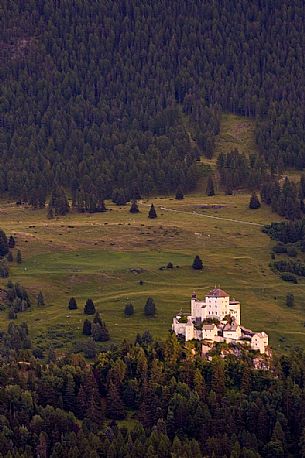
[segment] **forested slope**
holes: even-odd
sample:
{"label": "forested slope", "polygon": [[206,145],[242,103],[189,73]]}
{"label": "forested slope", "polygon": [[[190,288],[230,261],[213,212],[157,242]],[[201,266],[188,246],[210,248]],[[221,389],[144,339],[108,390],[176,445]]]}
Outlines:
{"label": "forested slope", "polygon": [[219,110],[225,110],[248,116],[258,116],[257,139],[260,149],[273,171],[288,166],[304,167],[305,163],[304,132],[305,113],[304,34],[305,14],[302,0],[287,2],[253,0],[232,2],[197,0],[178,0],[174,2],[129,0],[65,1],[60,2],[41,0],[24,2],[4,0],[0,7],[1,96],[0,113],[0,191],[28,201],[38,191],[42,199],[54,182],[69,188],[78,188],[102,198],[111,196],[116,188],[122,188],[128,196],[173,191],[182,183],[186,191],[195,187],[197,172],[194,162],[199,152],[193,149],[181,120],[182,112],[189,116],[196,132],[196,143],[209,158],[213,155],[214,137],[219,128]]}

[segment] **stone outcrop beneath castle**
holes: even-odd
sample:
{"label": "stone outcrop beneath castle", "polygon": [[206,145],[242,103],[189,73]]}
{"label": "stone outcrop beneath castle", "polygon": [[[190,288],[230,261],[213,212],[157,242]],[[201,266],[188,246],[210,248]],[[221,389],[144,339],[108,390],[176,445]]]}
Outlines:
{"label": "stone outcrop beneath castle", "polygon": [[172,328],[176,335],[184,336],[186,341],[193,340],[206,340],[214,342],[239,342],[248,343],[253,350],[257,350],[261,353],[265,353],[268,345],[268,335],[264,332],[254,332],[241,326],[240,317],[240,303],[234,299],[230,300],[229,294],[219,288],[215,288],[208,293],[203,301],[198,299],[196,293],[192,293],[191,304],[191,315],[187,316],[180,314],[173,318]]}

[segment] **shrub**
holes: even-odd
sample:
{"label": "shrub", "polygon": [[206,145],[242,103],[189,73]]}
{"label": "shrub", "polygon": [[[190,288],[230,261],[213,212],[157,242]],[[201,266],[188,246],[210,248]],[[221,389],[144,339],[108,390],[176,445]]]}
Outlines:
{"label": "shrub", "polygon": [[157,218],[157,214],[155,208],[153,204],[152,203],[149,211],[148,216],[151,219],[153,219]]}
{"label": "shrub", "polygon": [[82,330],[83,335],[87,335],[87,336],[91,335],[92,331],[92,326],[91,322],[87,319],[86,319],[83,324],[83,332]]}
{"label": "shrub", "polygon": [[178,188],[176,192],[175,199],[178,200],[182,200],[184,199],[184,195],[181,189],[182,188]]}
{"label": "shrub", "polygon": [[281,279],[284,281],[291,282],[295,284],[299,283],[298,282],[298,281],[295,275],[287,273],[281,275]]}
{"label": "shrub", "polygon": [[277,254],[280,254],[287,253],[287,247],[283,245],[279,244],[275,246],[272,249],[273,252]]}

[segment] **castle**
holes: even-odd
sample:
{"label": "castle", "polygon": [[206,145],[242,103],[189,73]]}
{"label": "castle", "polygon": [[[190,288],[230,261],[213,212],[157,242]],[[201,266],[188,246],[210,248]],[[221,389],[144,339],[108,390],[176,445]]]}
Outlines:
{"label": "castle", "polygon": [[196,293],[192,293],[191,304],[191,315],[187,316],[180,314],[173,318],[172,330],[178,335],[184,336],[186,341],[193,340],[205,340],[215,342],[230,342],[249,343],[252,350],[257,350],[261,353],[265,353],[268,346],[268,335],[264,332],[254,332],[242,326],[240,320],[240,302],[234,300],[230,300],[229,294],[219,288],[215,288],[208,293],[203,301],[197,299]]}

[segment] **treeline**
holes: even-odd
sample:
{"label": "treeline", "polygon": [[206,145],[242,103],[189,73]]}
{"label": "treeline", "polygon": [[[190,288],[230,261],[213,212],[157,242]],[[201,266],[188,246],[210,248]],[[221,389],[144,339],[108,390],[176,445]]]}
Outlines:
{"label": "treeline", "polygon": [[[165,341],[154,341],[147,332],[137,338],[134,344],[123,342],[119,347],[99,354],[94,364],[89,364],[78,355],[67,355],[57,360],[54,352],[49,352],[46,362],[33,358],[26,324],[18,326],[10,324],[8,332],[0,335],[0,360],[1,376],[0,399],[1,414],[0,447],[2,456],[78,457],[87,456],[112,457],[116,456],[135,457],[194,458],[220,456],[247,458],[296,456],[305,457],[305,420],[304,401],[305,358],[302,349],[274,359],[272,372],[253,369],[251,352],[241,354],[239,358],[232,355],[223,359],[216,353],[210,362],[192,353],[191,347],[179,343],[175,335],[169,335]],[[119,421],[128,418],[130,426],[127,430]]]}
{"label": "treeline", "polygon": [[[178,0],[174,2],[114,0],[59,2],[44,0],[33,2],[3,0],[0,6],[0,49],[1,53],[0,124],[0,193],[6,192],[18,199],[39,205],[50,194],[54,183],[73,191],[85,208],[92,208],[105,198],[112,198],[115,191],[123,192],[129,198],[138,198],[133,194],[146,194],[175,192],[179,185],[187,192],[195,187],[198,175],[195,161],[200,152],[209,157],[213,156],[214,138],[219,129],[219,113],[223,110],[258,118],[256,138],[269,169],[276,174],[286,166],[305,167],[305,89],[304,65],[305,27],[303,0],[292,0],[288,6],[285,2],[252,0],[231,2],[191,0]],[[186,129],[189,122],[198,150]],[[254,173],[254,183],[261,179]]]}

